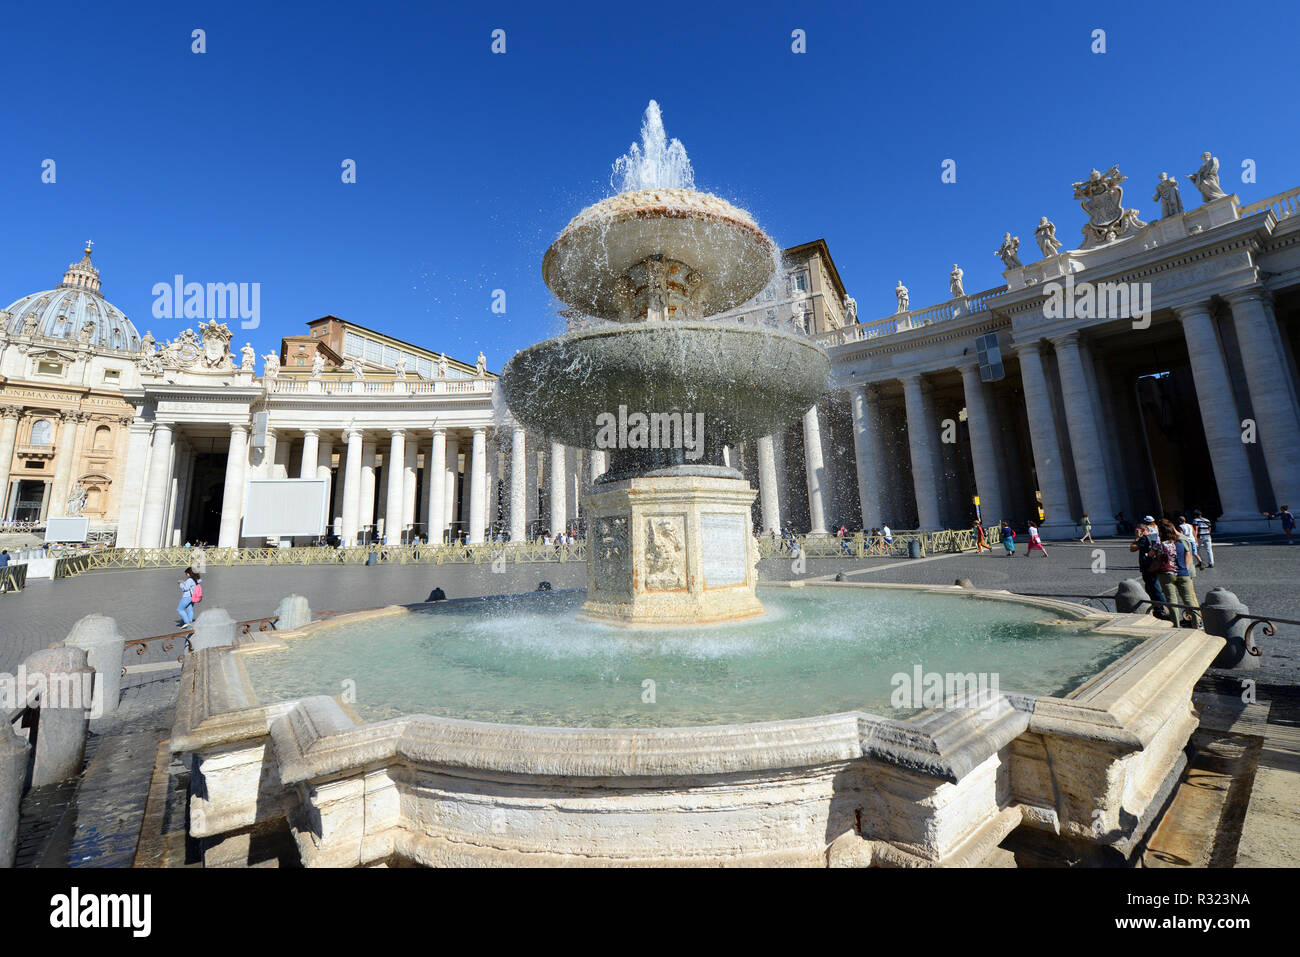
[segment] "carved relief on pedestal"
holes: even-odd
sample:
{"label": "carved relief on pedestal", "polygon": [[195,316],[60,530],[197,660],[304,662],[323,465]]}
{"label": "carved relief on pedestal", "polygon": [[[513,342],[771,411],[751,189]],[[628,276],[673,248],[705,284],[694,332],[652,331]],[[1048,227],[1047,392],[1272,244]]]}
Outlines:
{"label": "carved relief on pedestal", "polygon": [[629,519],[625,517],[603,517],[596,519],[592,527],[592,548],[601,559],[592,566],[592,583],[595,591],[626,593],[629,589],[631,569],[630,554]]}
{"label": "carved relief on pedestal", "polygon": [[655,516],[646,518],[646,530],[645,547],[646,589],[650,591],[663,591],[680,590],[686,588],[686,540],[684,519],[680,516]]}

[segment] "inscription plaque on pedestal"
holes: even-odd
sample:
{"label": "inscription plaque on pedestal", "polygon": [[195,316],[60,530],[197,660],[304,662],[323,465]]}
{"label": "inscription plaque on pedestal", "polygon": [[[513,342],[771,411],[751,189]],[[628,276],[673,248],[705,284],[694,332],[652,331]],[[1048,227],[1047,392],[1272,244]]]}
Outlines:
{"label": "inscription plaque on pedestal", "polygon": [[701,536],[701,565],[705,587],[745,584],[747,575],[748,544],[746,540],[745,520],[743,515],[732,513],[705,513],[700,516]]}

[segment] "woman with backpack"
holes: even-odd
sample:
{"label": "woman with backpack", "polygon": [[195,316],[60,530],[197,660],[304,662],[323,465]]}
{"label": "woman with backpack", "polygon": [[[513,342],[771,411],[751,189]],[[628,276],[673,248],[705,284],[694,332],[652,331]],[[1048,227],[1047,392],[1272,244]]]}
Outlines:
{"label": "woman with backpack", "polygon": [[1198,616],[1199,605],[1193,587],[1189,565],[1192,561],[1192,551],[1173,523],[1166,518],[1158,522],[1159,536],[1159,549],[1156,553],[1155,568],[1166,600],[1174,601],[1186,607],[1179,610],[1182,614],[1175,614],[1171,617],[1176,623],[1186,615],[1190,617],[1190,627],[1199,627]]}
{"label": "woman with backpack", "polygon": [[1014,543],[1015,535],[1013,528],[1004,520],[1001,524],[1000,537],[1006,553],[1007,557],[1013,556],[1015,552],[1015,547]]}
{"label": "woman with backpack", "polygon": [[187,567],[183,578],[177,581],[181,591],[181,597],[177,609],[182,625],[193,623],[194,619],[193,606],[202,600],[201,578],[197,574],[192,567]]}

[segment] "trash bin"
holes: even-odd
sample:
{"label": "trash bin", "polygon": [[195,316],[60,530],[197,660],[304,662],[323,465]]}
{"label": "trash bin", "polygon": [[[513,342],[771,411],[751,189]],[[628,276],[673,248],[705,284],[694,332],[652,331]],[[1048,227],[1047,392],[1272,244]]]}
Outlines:
{"label": "trash bin", "polygon": [[372,552],[369,553],[365,564],[368,566],[376,565],[378,563],[378,559],[377,552]]}
{"label": "trash bin", "polygon": [[918,559],[922,557],[922,550],[920,542],[918,539],[911,539],[908,544],[908,548],[909,558],[914,559]]}

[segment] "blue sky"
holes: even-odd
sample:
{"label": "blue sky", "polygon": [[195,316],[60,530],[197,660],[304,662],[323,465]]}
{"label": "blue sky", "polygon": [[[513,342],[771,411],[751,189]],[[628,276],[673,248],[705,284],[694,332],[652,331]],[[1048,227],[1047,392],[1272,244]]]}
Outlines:
{"label": "blue sky", "polygon": [[[0,301],[53,286],[92,237],[107,297],[162,340],[188,323],[152,318],[152,286],[178,273],[198,282],[261,282],[261,328],[235,334],[265,353],[316,316],[332,313],[470,361],[483,348],[495,370],[516,350],[559,330],[539,266],[547,244],[579,209],[609,193],[610,164],[637,138],[646,102],[658,98],[669,134],[685,142],[700,186],[749,209],[782,246],[824,237],[865,321],[893,312],[896,279],[910,286],[914,307],[947,299],[947,271],[958,261],[972,293],[1002,282],[995,251],[1005,230],[1019,234],[1026,260],[1037,258],[1032,228],[1046,214],[1072,248],[1083,220],[1069,184],[1116,163],[1128,177],[1126,203],[1155,219],[1154,184],[1161,170],[1180,176],[1185,205],[1200,203],[1186,178],[1207,148],[1221,158],[1223,186],[1249,203],[1300,184],[1300,129],[1292,103],[1300,68],[1285,48],[1300,19],[1294,5],[1255,3],[1233,9],[1131,3],[1115,5],[618,4],[425,6],[324,2],[294,5],[173,3],[10,5],[4,16],[5,93],[0,101]],[[506,30],[507,54],[489,52],[494,28]],[[357,184],[341,183],[342,160],[357,161]],[[807,53],[791,53],[791,30],[806,30]],[[957,160],[957,183],[941,183],[941,163]],[[190,52],[194,28],[206,30],[207,53]],[[1105,29],[1107,53],[1091,53],[1092,30]],[[506,315],[489,310],[496,288],[507,291]],[[1239,181],[1245,158],[1256,163],[1258,183]],[[41,163],[56,160],[57,182],[41,183]]]}

